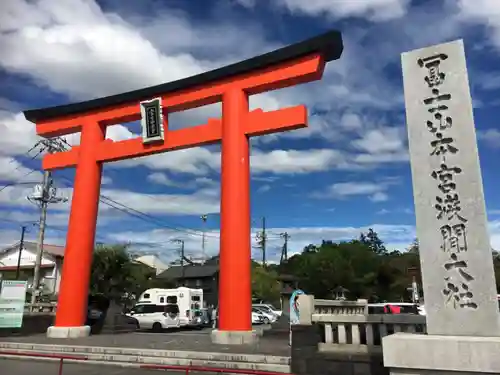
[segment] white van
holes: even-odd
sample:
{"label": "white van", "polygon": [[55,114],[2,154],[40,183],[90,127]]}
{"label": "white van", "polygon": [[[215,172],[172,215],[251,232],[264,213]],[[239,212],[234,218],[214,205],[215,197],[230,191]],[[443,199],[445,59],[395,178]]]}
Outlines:
{"label": "white van", "polygon": [[178,309],[176,305],[165,306],[167,305],[160,306],[152,303],[137,303],[127,315],[135,318],[138,323],[138,329],[151,329],[156,332],[159,332],[165,329],[174,328],[180,328],[180,321],[178,315]]}
{"label": "white van", "polygon": [[181,287],[173,289],[163,289],[159,288],[149,289],[143,292],[139,298],[137,304],[150,303],[162,306],[171,305],[178,305],[180,326],[202,326],[201,311],[203,307],[203,289],[193,289],[185,287]]}

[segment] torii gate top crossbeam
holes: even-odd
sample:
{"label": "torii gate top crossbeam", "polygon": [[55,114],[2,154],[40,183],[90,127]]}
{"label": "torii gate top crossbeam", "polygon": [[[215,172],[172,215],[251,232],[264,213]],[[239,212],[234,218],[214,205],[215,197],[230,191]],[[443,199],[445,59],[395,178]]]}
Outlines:
{"label": "torii gate top crossbeam", "polygon": [[[166,115],[162,124],[167,135],[165,141],[160,144],[144,145],[140,137],[118,142],[106,141],[95,144],[93,154],[96,161],[101,162],[115,161],[172,150],[210,144],[221,140],[221,119],[211,119],[205,124],[178,130],[168,131],[168,113],[190,109],[222,101],[225,94],[232,90],[240,90],[251,95],[320,79],[326,62],[339,58],[343,49],[341,34],[337,31],[330,32],[296,44],[225,67],[176,81],[125,93],[68,105],[25,111],[25,118],[36,123],[37,134],[47,138],[60,136],[82,131],[87,127],[111,125],[124,122],[136,121],[141,117],[139,101],[151,99],[156,96],[162,96],[162,110]],[[307,111],[303,105],[265,113],[260,110],[249,112],[243,131],[249,136],[260,135],[307,126]],[[42,166],[46,169],[55,169],[75,166],[78,162],[79,146],[73,146],[70,151],[46,155]]]}

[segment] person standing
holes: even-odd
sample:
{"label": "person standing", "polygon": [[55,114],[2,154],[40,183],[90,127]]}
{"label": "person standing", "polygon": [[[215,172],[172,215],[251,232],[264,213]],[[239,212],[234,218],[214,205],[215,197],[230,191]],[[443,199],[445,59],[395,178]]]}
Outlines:
{"label": "person standing", "polygon": [[207,313],[208,323],[211,328],[212,326],[212,319],[213,321],[212,317],[213,309],[214,311],[213,305],[209,305],[208,310],[207,308]]}
{"label": "person standing", "polygon": [[213,329],[217,328],[217,318],[218,313],[217,308],[214,308],[212,311],[212,327]]}
{"label": "person standing", "polygon": [[291,298],[290,299],[290,313],[289,320],[290,318],[289,335],[289,346],[293,345],[292,344],[292,325],[299,324],[300,320],[300,316],[299,305],[298,301],[299,295],[303,294],[305,293],[301,290],[295,290],[292,294]]}

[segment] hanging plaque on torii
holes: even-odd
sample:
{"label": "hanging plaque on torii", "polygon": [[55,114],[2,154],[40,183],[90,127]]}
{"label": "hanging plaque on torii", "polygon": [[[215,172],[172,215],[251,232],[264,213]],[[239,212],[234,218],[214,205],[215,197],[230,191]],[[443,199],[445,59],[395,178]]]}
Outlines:
{"label": "hanging plaque on torii", "polygon": [[[68,151],[45,155],[42,168],[51,170],[76,166],[74,188],[55,325],[48,330],[49,336],[72,337],[89,334],[85,325],[87,297],[96,226],[103,163],[221,142],[221,227],[219,293],[219,329],[213,336],[216,342],[243,343],[252,341],[255,337],[251,322],[251,262],[249,137],[307,127],[307,108],[302,105],[266,112],[260,110],[248,111],[248,97],[252,95],[321,79],[326,63],[339,58],[343,49],[341,34],[336,30],[317,37],[225,67],[169,83],[79,103],[23,112],[26,118],[36,124],[37,135],[48,138],[66,135],[81,131],[81,143]],[[168,114],[210,104],[222,102],[222,118],[210,119],[205,124],[169,131]],[[140,120],[142,121],[143,136],[117,142],[105,139],[106,127],[115,124]]]}
{"label": "hanging plaque on torii", "polygon": [[141,120],[142,136],[143,144],[149,144],[159,142],[163,142],[164,140],[163,117],[161,101],[161,97],[150,100],[140,102]]}

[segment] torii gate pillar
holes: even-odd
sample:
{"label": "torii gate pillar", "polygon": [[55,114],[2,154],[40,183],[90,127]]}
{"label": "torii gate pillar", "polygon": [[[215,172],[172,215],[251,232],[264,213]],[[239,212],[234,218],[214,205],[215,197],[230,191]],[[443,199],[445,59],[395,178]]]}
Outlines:
{"label": "torii gate pillar", "polygon": [[[180,149],[222,142],[221,185],[221,223],[219,301],[219,329],[212,332],[213,343],[226,344],[246,344],[255,341],[258,335],[252,330],[251,313],[251,254],[249,137],[307,127],[307,109],[301,105],[269,112],[258,110],[249,112],[248,101],[251,95],[321,79],[326,62],[340,58],[343,48],[339,31],[332,31],[320,36],[244,61],[192,77],[144,89],[89,101],[56,107],[26,111],[25,117],[36,124],[37,134],[48,139],[81,131],[81,143],[68,151],[45,155],[42,166],[47,170],[76,167],[75,181],[55,324],[47,332],[49,337],[68,338],[88,335],[91,327],[85,326],[90,274],[94,247],[101,179],[102,163],[127,159]],[[175,130],[168,130],[168,114],[222,101],[222,119],[210,119],[206,124]],[[105,140],[106,127],[117,123],[134,121],[143,119],[143,136],[128,140],[116,142]]]}

